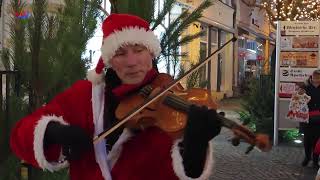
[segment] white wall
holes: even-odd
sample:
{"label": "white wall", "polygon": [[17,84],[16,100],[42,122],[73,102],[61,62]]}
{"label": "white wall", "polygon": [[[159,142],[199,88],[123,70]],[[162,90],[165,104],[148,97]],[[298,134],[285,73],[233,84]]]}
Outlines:
{"label": "white wall", "polygon": [[239,27],[244,27],[249,29],[255,32],[263,35],[268,37],[270,32],[270,26],[267,17],[265,16],[266,12],[264,10],[260,10],[260,9],[256,7],[256,8],[249,7],[247,6],[239,0],[238,0],[237,13],[236,20],[237,18],[237,24],[241,26]]}
{"label": "white wall", "polygon": [[[233,26],[233,17],[234,9],[230,7],[219,1],[214,1],[214,4],[204,11],[203,15],[205,19],[209,20],[210,21],[214,21],[219,23],[230,28],[234,27]],[[200,3],[198,0],[197,3],[198,1],[200,5]]]}

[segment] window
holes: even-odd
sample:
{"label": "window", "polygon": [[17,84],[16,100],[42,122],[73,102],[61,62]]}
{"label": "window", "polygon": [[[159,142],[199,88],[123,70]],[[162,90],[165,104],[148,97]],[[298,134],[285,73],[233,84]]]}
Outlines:
{"label": "window", "polygon": [[[205,82],[207,80],[206,75],[206,73],[207,65],[203,65],[203,66],[199,68],[198,73],[199,71],[199,81],[201,82]],[[200,46],[200,61],[204,61],[202,60],[206,59],[207,55],[207,43],[201,43]]]}
{"label": "window", "polygon": [[217,29],[211,28],[211,45],[216,45],[218,42],[218,33]]}
{"label": "window", "polygon": [[[208,39],[208,25],[204,23],[201,23],[201,30],[205,32],[204,33],[201,37],[201,42],[207,43]],[[211,34],[211,45],[213,46],[217,45],[218,38],[216,37],[218,37],[218,33],[217,29],[213,28],[212,27],[210,32]]]}

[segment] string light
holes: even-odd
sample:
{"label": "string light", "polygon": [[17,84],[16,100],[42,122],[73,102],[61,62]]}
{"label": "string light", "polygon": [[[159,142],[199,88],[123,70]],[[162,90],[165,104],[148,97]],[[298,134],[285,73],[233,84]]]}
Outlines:
{"label": "string light", "polygon": [[320,0],[261,0],[261,7],[265,9],[267,9],[267,16],[269,20],[274,21],[281,20],[285,20],[289,21],[293,20],[298,21],[296,20],[301,20],[316,21],[320,19]]}

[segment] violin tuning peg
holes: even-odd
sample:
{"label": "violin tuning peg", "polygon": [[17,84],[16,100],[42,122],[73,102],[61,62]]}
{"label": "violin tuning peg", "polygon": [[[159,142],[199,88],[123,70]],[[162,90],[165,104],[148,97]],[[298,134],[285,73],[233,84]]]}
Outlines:
{"label": "violin tuning peg", "polygon": [[240,143],[240,139],[237,137],[233,137],[231,140],[232,145],[234,146],[238,146]]}
{"label": "violin tuning peg", "polygon": [[225,112],[222,111],[218,113],[219,115],[225,117]]}
{"label": "violin tuning peg", "polygon": [[246,154],[248,154],[254,149],[255,145],[250,145],[247,149],[245,153]]}

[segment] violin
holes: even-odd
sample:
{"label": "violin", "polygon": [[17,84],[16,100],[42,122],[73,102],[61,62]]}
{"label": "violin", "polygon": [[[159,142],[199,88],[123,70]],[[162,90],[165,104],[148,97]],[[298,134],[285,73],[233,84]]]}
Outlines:
{"label": "violin", "polygon": [[[143,129],[152,126],[156,126],[169,134],[173,138],[178,138],[183,135],[183,131],[186,126],[187,120],[187,115],[190,105],[195,104],[205,106],[212,109],[217,109],[217,104],[213,101],[209,91],[205,89],[197,88],[193,88],[186,90],[179,84],[173,87],[170,91],[146,107],[126,122],[125,126],[130,128],[139,129]],[[132,95],[121,101],[116,110],[115,114],[118,119],[123,119],[129,112],[132,108],[144,103],[149,98],[153,98],[155,94],[166,88],[166,85],[174,81],[170,75],[160,73],[152,83],[144,87],[136,94]],[[238,145],[241,139],[245,140],[250,145],[246,153],[249,153],[255,146],[264,151],[269,151],[271,147],[269,141],[268,135],[258,134],[256,135],[244,126],[240,125],[233,121],[228,119],[221,115],[217,114],[217,117],[223,126],[231,130],[235,136],[232,140],[232,145]]]}
{"label": "violin", "polygon": [[[207,106],[208,108],[217,109],[217,104],[212,101],[211,93],[204,89],[196,88],[188,90],[184,90],[180,83],[181,79],[195,71],[210,60],[211,56],[220,51],[229,43],[236,41],[236,38],[232,38],[201,62],[186,72],[184,76],[182,76],[176,80],[173,80],[170,75],[164,74],[159,74],[157,78],[150,84],[146,86],[137,94],[130,96],[122,101],[120,103],[116,110],[116,117],[121,120],[109,129],[101,133],[93,139],[94,144],[103,139],[124,124],[128,127],[133,128],[145,128],[149,126],[156,126],[168,133],[173,138],[181,137],[187,121],[187,113],[191,104],[195,104]],[[232,131],[234,135],[231,143],[237,147],[242,139],[250,145],[246,152],[249,153],[254,147],[258,147],[261,151],[269,151],[271,147],[268,136],[263,134],[255,134],[246,127],[224,117],[225,116],[217,115],[218,120],[220,120],[221,124]]]}

